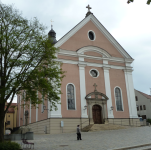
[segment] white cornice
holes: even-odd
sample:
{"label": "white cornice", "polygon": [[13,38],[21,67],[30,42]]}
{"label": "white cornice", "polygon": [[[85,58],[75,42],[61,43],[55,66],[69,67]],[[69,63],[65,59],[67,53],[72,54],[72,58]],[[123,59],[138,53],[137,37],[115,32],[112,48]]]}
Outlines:
{"label": "white cornice", "polygon": [[80,63],[78,63],[78,66],[81,67],[86,67],[86,64]]}
{"label": "white cornice", "polygon": [[115,39],[106,29],[98,20],[99,19],[95,19],[97,18],[93,16],[95,15],[90,14],[89,16],[84,19],[76,26],[70,31],[62,38],[55,44],[55,47],[59,47],[64,43],[71,37],[79,30],[88,22],[91,20],[96,26],[104,35],[113,45],[120,53],[124,58],[130,58],[131,60],[131,57],[123,48]]}
{"label": "white cornice", "polygon": [[60,55],[68,56],[75,57],[81,57],[89,59],[102,60],[107,60],[112,62],[125,63],[131,63],[135,60],[131,59],[120,58],[114,57],[99,57],[87,55],[81,54],[74,51],[72,51],[60,49],[61,50],[57,53]]}
{"label": "white cornice", "polygon": [[79,64],[85,66],[101,67],[102,67],[114,69],[118,69],[126,71],[131,71],[132,73],[132,67],[117,66],[115,65],[103,64],[93,63],[85,62],[81,61],[83,62],[79,61],[68,60],[62,59],[56,59],[56,61],[69,64],[74,64],[78,65]]}

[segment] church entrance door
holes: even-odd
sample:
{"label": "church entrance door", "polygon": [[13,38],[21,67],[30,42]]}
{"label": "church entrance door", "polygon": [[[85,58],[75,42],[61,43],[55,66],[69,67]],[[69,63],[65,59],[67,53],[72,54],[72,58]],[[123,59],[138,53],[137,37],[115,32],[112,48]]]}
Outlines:
{"label": "church entrance door", "polygon": [[101,112],[102,108],[98,105],[93,105],[92,110],[93,114],[93,118],[94,124],[101,124],[102,122],[102,117]]}

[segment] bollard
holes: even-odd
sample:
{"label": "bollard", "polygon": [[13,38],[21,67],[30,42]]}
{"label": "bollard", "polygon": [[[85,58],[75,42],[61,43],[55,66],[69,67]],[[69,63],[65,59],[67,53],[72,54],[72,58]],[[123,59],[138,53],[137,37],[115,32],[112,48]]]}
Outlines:
{"label": "bollard", "polygon": [[150,128],[150,123],[148,123],[148,124]]}

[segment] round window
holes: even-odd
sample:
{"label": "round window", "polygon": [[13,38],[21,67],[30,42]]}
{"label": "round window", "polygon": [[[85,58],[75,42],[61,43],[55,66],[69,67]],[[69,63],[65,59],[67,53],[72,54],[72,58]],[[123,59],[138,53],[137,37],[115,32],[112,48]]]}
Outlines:
{"label": "round window", "polygon": [[95,36],[93,32],[91,30],[88,35],[89,35],[89,39],[92,40],[96,39],[95,38]]}
{"label": "round window", "polygon": [[90,73],[92,77],[98,77],[98,72],[95,70],[91,70]]}

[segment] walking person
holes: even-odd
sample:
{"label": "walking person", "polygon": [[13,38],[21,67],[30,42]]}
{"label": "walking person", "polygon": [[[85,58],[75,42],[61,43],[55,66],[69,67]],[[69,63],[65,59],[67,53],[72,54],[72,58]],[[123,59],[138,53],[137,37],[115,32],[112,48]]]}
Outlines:
{"label": "walking person", "polygon": [[77,127],[77,140],[83,140],[81,138],[81,134],[80,129],[78,124]]}

